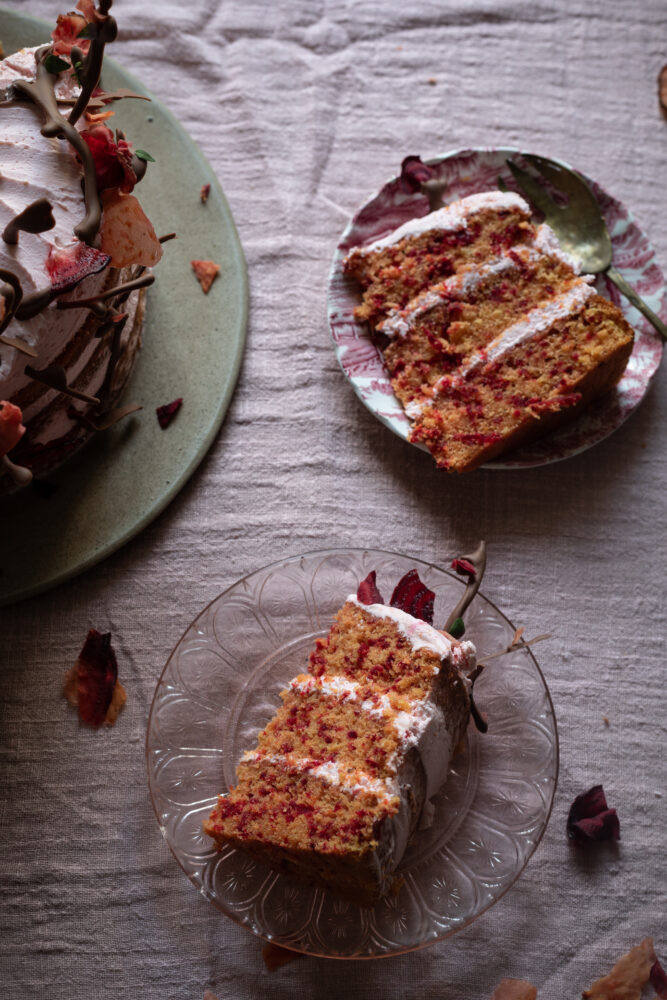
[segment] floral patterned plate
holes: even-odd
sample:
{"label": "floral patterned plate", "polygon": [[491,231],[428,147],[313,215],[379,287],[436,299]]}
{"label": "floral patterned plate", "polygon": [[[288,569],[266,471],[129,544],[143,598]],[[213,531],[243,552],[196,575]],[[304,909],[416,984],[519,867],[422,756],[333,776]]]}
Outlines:
{"label": "floral patterned plate", "polygon": [[[342,260],[354,246],[373,242],[413,217],[427,215],[429,203],[424,195],[403,192],[397,178],[386,183],[379,192],[356,213],[344,232],[337,247],[329,276],[328,318],[338,361],[361,401],[392,431],[407,441],[410,424],[392,389],[379,351],[373,343],[368,328],[354,319],[354,310],[360,300],[357,283],[343,275]],[[617,304],[637,333],[634,348],[625,372],[616,389],[597,401],[570,424],[489,464],[485,468],[506,469],[545,465],[572,456],[601,441],[618,428],[641,402],[659,365],[664,344],[655,330],[606,279],[598,280],[598,290]],[[595,182],[591,182],[611,234],[614,264],[657,314],[667,321],[664,277],[657,263],[652,246],[628,210]],[[448,183],[443,197],[446,203],[474,193],[496,189],[501,176],[509,188],[516,189],[505,160],[521,153],[511,148],[455,150],[427,163],[436,169],[435,177]]]}
{"label": "floral patterned plate", "polygon": [[[404,880],[399,893],[367,910],[321,890],[295,883],[229,847],[218,852],[201,828],[218,796],[234,783],[236,764],[280,703],[279,692],[305,665],[316,638],[327,633],[336,610],[372,569],[377,570],[380,592],[389,593],[400,577],[414,566],[435,595],[435,621],[443,621],[461,595],[461,579],[430,564],[382,551],[332,550],[289,559],[257,571],[232,586],[209,605],[191,625],[168,660],[155,692],[149,720],[146,747],[150,793],[161,831],[181,867],[203,895],[228,916],[265,939],[303,953],[338,958],[383,957],[419,948],[454,934],[487,910],[515,883],[543,835],[551,810],[558,772],[558,739],[553,708],[544,678],[531,652],[525,649],[493,659],[475,685],[476,701],[489,720],[489,731],[483,735],[470,725],[462,751],[454,758],[446,785],[434,800],[434,823],[414,837],[399,868]],[[515,627],[479,593],[466,614],[467,636],[476,644],[480,657],[505,648],[513,638]]]}

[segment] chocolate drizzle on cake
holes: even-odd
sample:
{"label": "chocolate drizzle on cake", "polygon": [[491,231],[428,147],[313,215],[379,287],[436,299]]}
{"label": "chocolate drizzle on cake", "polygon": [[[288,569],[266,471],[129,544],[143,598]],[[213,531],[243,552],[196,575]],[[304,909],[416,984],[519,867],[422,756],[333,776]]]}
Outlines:
{"label": "chocolate drizzle on cake", "polygon": [[[142,407],[136,404],[112,407],[118,394],[118,363],[125,365],[122,332],[135,307],[125,312],[122,307],[132,293],[139,292],[155,281],[143,265],[126,265],[98,249],[101,240],[112,239],[100,232],[103,208],[101,192],[127,195],[147,171],[146,155],[134,154],[122,131],[115,129],[115,143],[108,129],[92,116],[81,133],[76,126],[83,113],[101,111],[110,101],[123,97],[149,98],[126,89],[104,92],[99,87],[105,46],[117,37],[117,24],[109,12],[113,0],[99,0],[96,7],[92,2],[78,5],[85,13],[65,15],[87,23],[78,34],[79,42],[64,57],[71,62],[71,69],[63,70],[62,45],[57,28],[52,37],[58,41],[35,49],[34,79],[19,77],[0,90],[0,111],[21,105],[34,107],[40,133],[48,139],[68,143],[81,165],[84,216],[72,229],[74,242],[62,248],[57,239],[45,266],[52,284],[27,293],[11,263],[0,269],[0,346],[38,360],[40,352],[20,337],[2,334],[13,320],[25,323],[49,308],[88,310],[95,316],[92,336],[106,340],[103,382],[95,395],[84,391],[78,377],[69,382],[66,370],[61,364],[26,365],[23,371],[32,380],[89,405],[83,413],[68,411],[68,417],[92,430],[101,430]],[[39,234],[56,226],[52,205],[47,198],[38,198],[8,221],[1,235],[5,245],[14,246],[21,243],[20,232]],[[95,130],[109,133],[110,146],[124,170],[124,183],[110,181],[101,172],[97,151],[88,141]],[[81,299],[64,298],[87,277],[111,265],[111,287]],[[5,457],[1,466],[21,486],[30,474]],[[81,90],[67,95],[55,88],[66,72],[74,75]],[[113,269],[130,280],[113,281]],[[174,235],[170,233],[159,242],[165,242]]]}
{"label": "chocolate drizzle on cake", "polygon": [[60,365],[52,365],[43,370],[37,370],[30,366],[26,366],[25,372],[35,380],[50,388],[79,400],[90,403],[96,406],[100,404],[100,399],[75,389],[68,384],[65,370]]}
{"label": "chocolate drizzle on cake", "polygon": [[23,231],[35,234],[50,230],[55,226],[55,220],[53,216],[53,207],[47,198],[41,198],[31,203],[21,212],[14,217],[6,226],[2,234],[2,239],[8,244],[13,245],[17,244],[19,231]]}

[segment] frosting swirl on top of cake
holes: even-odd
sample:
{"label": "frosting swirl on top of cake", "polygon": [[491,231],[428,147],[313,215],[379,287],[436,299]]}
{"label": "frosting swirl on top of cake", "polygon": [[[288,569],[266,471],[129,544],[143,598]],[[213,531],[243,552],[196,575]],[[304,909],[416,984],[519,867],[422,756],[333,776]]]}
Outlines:
{"label": "frosting swirl on top of cake", "polygon": [[[75,238],[73,232],[82,215],[81,169],[68,144],[56,138],[44,137],[40,131],[41,118],[38,106],[28,101],[13,101],[0,108],[2,127],[0,135],[0,232],[29,204],[44,197],[52,204],[55,227],[40,233],[22,232],[14,245],[0,239],[0,268],[14,273],[21,282],[24,297],[52,284],[45,264],[50,253],[72,244]],[[4,332],[6,336],[19,338],[38,353],[34,365],[40,369],[48,366],[57,356],[65,338],[84,321],[88,310],[60,311],[52,304],[35,316],[19,322],[13,318]],[[10,398],[31,379],[25,374],[26,356],[15,350],[0,346],[0,379],[3,397]],[[6,88],[18,79],[34,80],[36,71],[35,53],[38,49],[23,49],[0,62],[0,88]],[[94,295],[105,283],[105,273],[87,276],[66,298],[73,300]],[[68,74],[61,72],[55,88],[57,97],[62,100],[73,99],[80,89]],[[28,419],[31,413],[25,410],[24,415]]]}

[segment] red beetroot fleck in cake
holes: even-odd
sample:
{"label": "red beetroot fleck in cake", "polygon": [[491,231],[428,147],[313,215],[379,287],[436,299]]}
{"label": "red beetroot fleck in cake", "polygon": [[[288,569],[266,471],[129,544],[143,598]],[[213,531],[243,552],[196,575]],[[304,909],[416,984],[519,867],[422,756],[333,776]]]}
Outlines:
{"label": "red beetroot fleck in cake", "polygon": [[348,738],[351,739],[355,739],[359,736],[356,730],[349,730],[347,734]]}
{"label": "red beetroot fleck in cake", "polygon": [[375,604],[384,604],[382,596],[379,591],[376,584],[376,571],[371,571],[365,579],[359,583],[357,594],[357,599],[362,603],[366,605]]}
{"label": "red beetroot fleck in cake", "polygon": [[416,570],[412,569],[398,582],[390,600],[390,605],[398,608],[413,616],[421,619],[429,624],[433,624],[433,607],[435,595],[421,580]]}
{"label": "red beetroot fleck in cake", "polygon": [[168,428],[183,404],[183,398],[179,397],[171,402],[157,407],[156,412],[159,424],[162,429]]}

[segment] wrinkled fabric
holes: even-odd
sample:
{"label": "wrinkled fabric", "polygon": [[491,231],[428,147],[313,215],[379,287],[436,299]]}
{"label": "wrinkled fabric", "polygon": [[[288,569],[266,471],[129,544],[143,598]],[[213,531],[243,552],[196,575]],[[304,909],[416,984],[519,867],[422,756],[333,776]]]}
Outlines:
{"label": "wrinkled fabric", "polygon": [[[593,176],[631,208],[667,266],[667,125],[658,108],[656,78],[664,61],[667,14],[662,0],[608,0],[603,10],[585,0],[433,0],[408,4],[378,0],[194,0],[190,3],[116,0],[120,34],[112,54],[168,105],[208,157],[227,195],[247,257],[251,300],[247,350],[235,397],[207,458],[171,506],[136,539],[100,565],[55,590],[0,613],[1,850],[3,887],[0,981],[7,1000],[49,996],[49,1000],[199,1000],[208,987],[222,1000],[367,1000],[484,1000],[503,977],[529,979],[544,998],[577,995],[640,939],[653,934],[658,955],[666,956],[664,857],[667,778],[664,669],[667,404],[664,369],[630,422],[594,450],[547,468],[509,472],[482,470],[459,480],[436,471],[430,457],[392,436],[357,400],[335,361],[326,324],[326,280],[335,243],[350,214],[412,154],[425,158],[461,146],[507,144],[561,157]],[[153,689],[170,651],[200,609],[234,581],[270,561],[323,547],[364,546],[400,551],[443,565],[472,548],[480,536],[490,544],[484,593],[528,634],[552,633],[535,651],[553,696],[561,743],[560,781],[548,831],[517,885],[473,925],[432,948],[380,962],[350,963],[310,959],[267,972],[259,940],[224,917],[196,892],[166,848],[148,799],[143,744]],[[90,627],[111,631],[128,702],[115,729],[94,733],[80,728],[60,689]],[[620,817],[624,837],[616,850],[583,855],[572,851],[564,827],[574,795],[602,782]],[[61,8],[51,0],[9,5],[54,21]]]}

